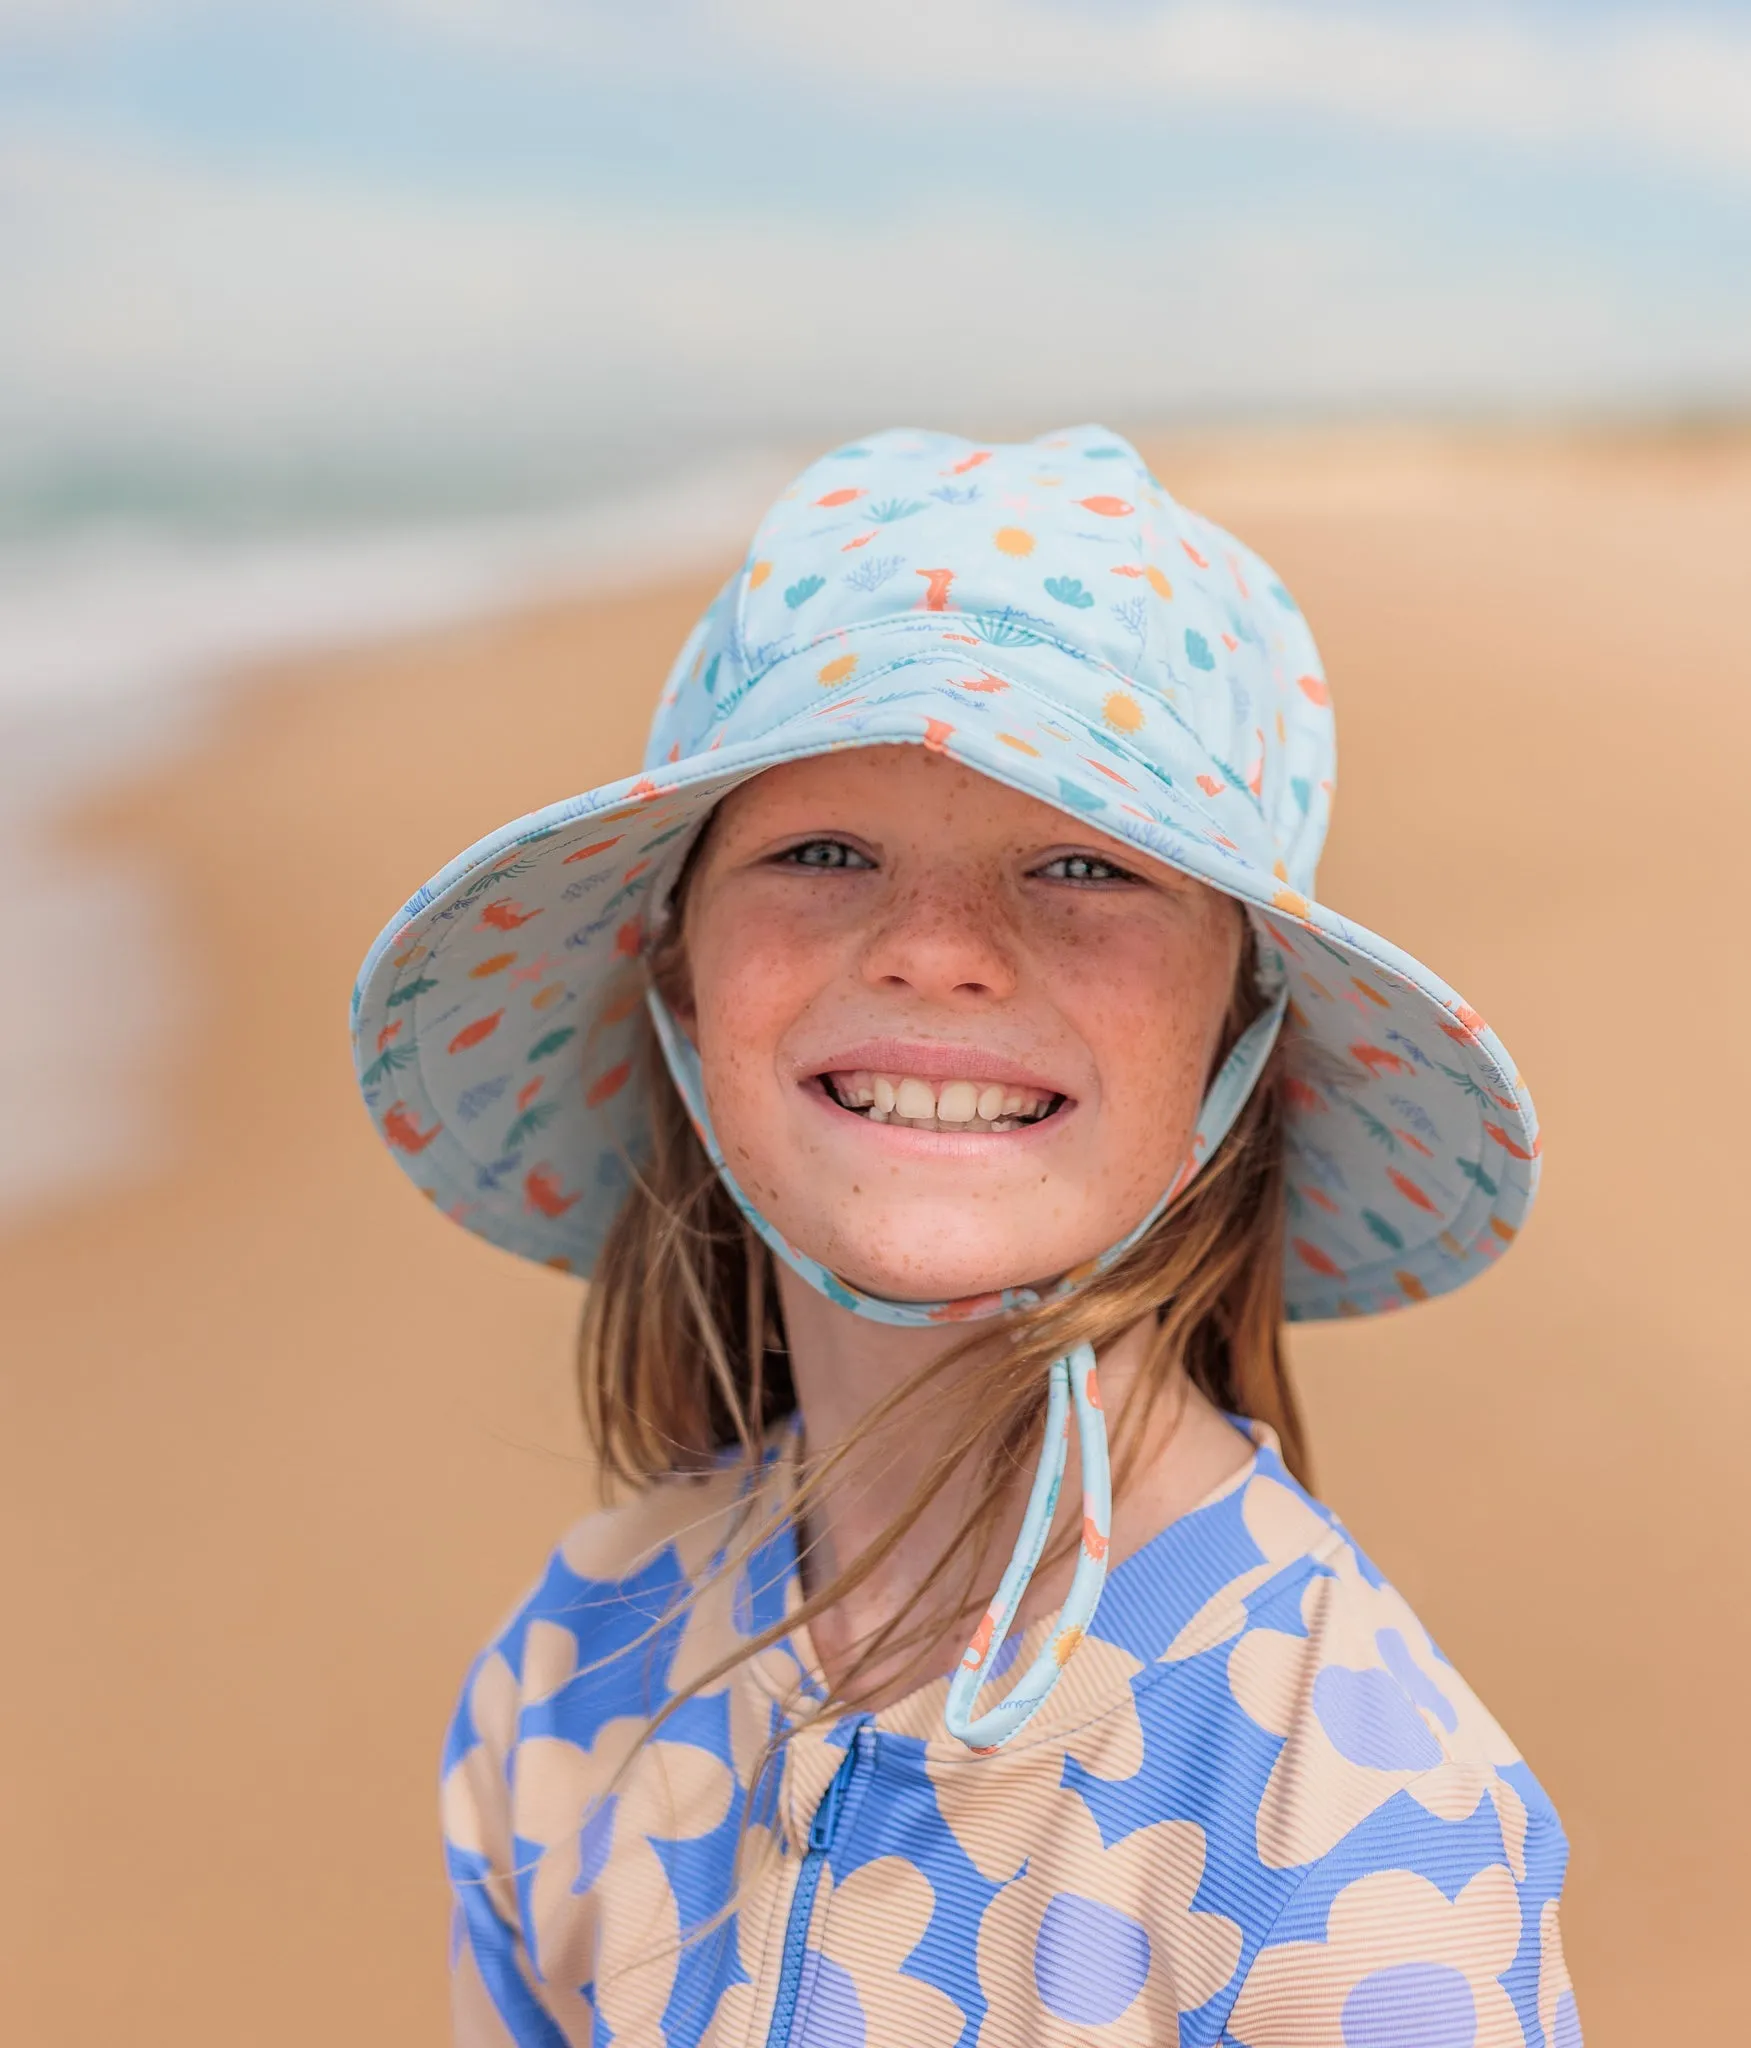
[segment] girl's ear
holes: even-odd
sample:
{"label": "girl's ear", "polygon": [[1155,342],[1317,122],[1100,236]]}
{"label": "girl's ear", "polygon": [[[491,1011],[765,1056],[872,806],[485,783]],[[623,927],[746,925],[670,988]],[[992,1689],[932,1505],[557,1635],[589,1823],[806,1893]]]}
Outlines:
{"label": "girl's ear", "polygon": [[677,1025],[690,1042],[697,1046],[697,1009],[683,931],[683,915],[672,903],[659,935],[647,955],[647,969],[653,986]]}
{"label": "girl's ear", "polygon": [[648,955],[648,968],[655,988],[686,1037],[697,1049],[697,1011],[685,938],[686,911],[694,875],[717,818],[714,809],[689,846],[665,905],[663,921]]}

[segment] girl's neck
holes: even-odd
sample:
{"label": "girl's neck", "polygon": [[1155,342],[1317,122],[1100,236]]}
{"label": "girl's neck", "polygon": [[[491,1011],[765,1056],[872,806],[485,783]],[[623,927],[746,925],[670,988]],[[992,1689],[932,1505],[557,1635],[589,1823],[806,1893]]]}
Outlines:
{"label": "girl's neck", "polygon": [[[949,1448],[956,1423],[952,1381],[878,1430],[868,1426],[871,1412],[886,1394],[965,1339],[964,1328],[897,1328],[855,1317],[780,1265],[778,1279],[793,1378],[810,1459],[846,1449],[799,1533],[805,1587],[811,1592],[857,1561],[905,1508],[922,1472]],[[1157,1397],[1146,1441],[1114,1503],[1110,1564],[1133,1553],[1247,1463],[1248,1444],[1176,1367]],[[968,1503],[967,1486],[956,1481],[944,1488],[871,1576],[809,1626],[826,1679],[839,1690],[855,1662],[859,1645],[894,1618],[910,1615],[955,1538]],[[968,1612],[946,1617],[928,1641],[886,1658],[857,1687],[877,1705],[947,1671],[957,1659],[1019,1532],[1032,1470],[1031,1456],[1006,1495],[987,1566]],[[1153,1325],[1145,1318],[1104,1348],[1098,1357],[1103,1406],[1110,1422],[1121,1417],[1149,1362]],[[1016,1618],[1017,1630],[1061,1606],[1075,1560],[1067,1555],[1041,1566]],[[1056,1533],[1080,1525],[1077,1453],[1072,1443]]]}

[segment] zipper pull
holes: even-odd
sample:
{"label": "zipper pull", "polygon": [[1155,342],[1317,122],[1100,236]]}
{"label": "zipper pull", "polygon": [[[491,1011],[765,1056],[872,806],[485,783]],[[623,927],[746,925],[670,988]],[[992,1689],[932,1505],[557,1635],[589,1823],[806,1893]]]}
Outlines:
{"label": "zipper pull", "polygon": [[810,1853],[825,1853],[831,1850],[849,1790],[865,1753],[866,1726],[860,1726],[820,1801],[810,1827],[807,1845]]}

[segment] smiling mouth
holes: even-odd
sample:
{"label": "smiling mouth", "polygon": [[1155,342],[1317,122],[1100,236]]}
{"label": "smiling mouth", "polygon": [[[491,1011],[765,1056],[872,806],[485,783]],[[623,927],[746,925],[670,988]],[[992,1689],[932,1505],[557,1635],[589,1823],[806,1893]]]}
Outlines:
{"label": "smiling mouth", "polygon": [[967,1134],[999,1134],[1033,1126],[1058,1112],[1068,1099],[1065,1095],[998,1082],[963,1079],[940,1081],[861,1070],[821,1073],[818,1078],[826,1094],[840,1107],[867,1120],[917,1130]]}

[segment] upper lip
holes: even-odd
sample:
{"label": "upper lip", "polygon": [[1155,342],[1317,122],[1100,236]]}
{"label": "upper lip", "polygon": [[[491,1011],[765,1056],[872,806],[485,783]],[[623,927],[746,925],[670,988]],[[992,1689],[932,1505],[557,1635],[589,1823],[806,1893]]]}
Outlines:
{"label": "upper lip", "polygon": [[978,1080],[1055,1095],[1070,1093],[1060,1082],[1001,1053],[976,1046],[882,1038],[867,1040],[835,1052],[829,1059],[811,1063],[806,1071],[811,1075],[864,1071],[938,1081],[959,1079]]}

